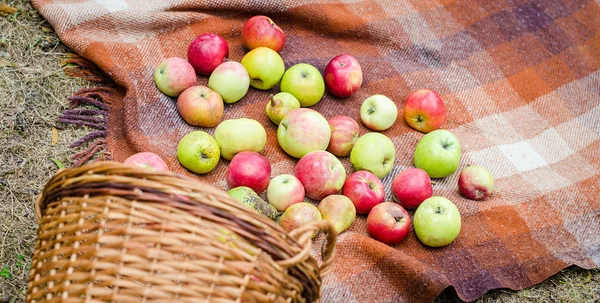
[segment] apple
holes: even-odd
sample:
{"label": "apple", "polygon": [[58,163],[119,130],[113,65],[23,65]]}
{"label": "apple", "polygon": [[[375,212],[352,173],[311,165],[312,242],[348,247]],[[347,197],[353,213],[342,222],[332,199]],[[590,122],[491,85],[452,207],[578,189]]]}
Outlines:
{"label": "apple", "polygon": [[314,105],[320,101],[324,94],[325,88],[324,80],[318,69],[309,64],[304,63],[300,63],[291,67],[285,72],[281,81],[280,90],[284,92],[288,92],[296,97],[300,103],[302,107],[309,107]]}
{"label": "apple", "polygon": [[250,77],[250,86],[263,90],[268,90],[276,86],[279,82],[284,74],[285,68],[284,62],[277,52],[267,47],[259,47],[250,51],[242,58],[241,63],[247,71]]}
{"label": "apple", "polygon": [[220,121],[224,112],[224,105],[221,96],[216,92],[205,86],[197,85],[199,86],[193,86],[187,89],[178,97],[176,107],[182,118],[189,124],[193,126],[208,127],[213,127],[219,124]]}
{"label": "apple", "polygon": [[292,205],[304,201],[305,195],[305,189],[301,182],[294,175],[286,174],[275,176],[269,183],[267,189],[267,201],[275,207],[278,211],[282,212]]}
{"label": "apple", "polygon": [[267,47],[277,52],[278,52],[283,48],[286,38],[286,37],[282,29],[272,21],[269,17],[260,15],[252,17],[245,22],[243,26],[241,35],[242,41],[242,45],[246,48],[251,50],[260,47]]}
{"label": "apple", "polygon": [[310,152],[317,150],[326,150],[330,140],[331,134],[331,129],[326,119],[319,113],[311,109],[299,108],[289,112],[283,119],[278,126],[277,135],[278,143],[285,152],[291,156],[297,158],[301,158]]}
{"label": "apple", "polygon": [[245,186],[250,188],[259,194],[265,190],[269,184],[271,171],[271,166],[267,158],[256,152],[250,151],[244,151],[236,154],[232,159],[226,172],[226,181],[229,187],[233,188],[241,186]]}
{"label": "apple", "polygon": [[359,125],[355,120],[347,116],[337,116],[330,119],[328,122],[331,129],[331,135],[329,144],[327,150],[333,154],[340,157],[344,157],[349,155],[353,147],[359,136]]}
{"label": "apple", "polygon": [[279,224],[285,231],[289,232],[297,228],[305,225],[310,223],[322,220],[321,214],[317,208],[313,205],[309,203],[305,202],[300,202],[288,207],[286,211],[282,215],[279,220]]}
{"label": "apple", "polygon": [[414,227],[417,238],[424,244],[431,247],[440,247],[445,246],[453,242],[459,235],[461,227],[461,219],[459,211],[455,204],[446,198],[438,196],[434,196],[427,199],[420,204],[414,214]]}
{"label": "apple", "polygon": [[177,57],[173,57],[163,60],[157,67],[154,74],[155,83],[158,89],[165,94],[172,97],[177,97],[186,89],[196,84],[196,74],[192,66],[185,59]]}
{"label": "apple", "polygon": [[396,121],[398,113],[395,103],[387,97],[383,95],[373,95],[363,101],[360,110],[360,116],[363,123],[370,129],[381,131],[390,128]]}
{"label": "apple", "polygon": [[141,152],[130,156],[122,163],[127,164],[134,165],[136,166],[153,170],[162,171],[170,171],[168,166],[161,157],[154,153],[150,152]]}
{"label": "apple", "polygon": [[333,58],[327,65],[324,72],[325,83],[328,91],[334,96],[344,98],[349,97],[352,95],[361,87],[363,79],[361,66],[354,57],[346,54],[342,54]]}
{"label": "apple", "polygon": [[238,62],[232,61],[228,61],[218,65],[211,74],[208,83],[208,87],[220,94],[225,103],[232,103],[236,102],[245,96],[249,87],[250,80],[247,70]]}
{"label": "apple", "polygon": [[177,149],[177,157],[182,166],[195,173],[202,174],[210,172],[217,166],[220,155],[220,150],[218,145],[214,138],[207,133],[202,131],[192,131],[186,135],[179,141]]}
{"label": "apple", "polygon": [[351,151],[350,156],[350,161],[356,171],[366,170],[371,172],[381,179],[382,179],[390,173],[393,167],[395,159],[395,147],[391,140],[383,134],[372,132],[359,137]]}
{"label": "apple", "polygon": [[196,37],[189,45],[187,54],[189,63],[190,63],[198,74],[206,76],[210,75],[214,69],[227,59],[229,55],[229,50],[228,45],[225,39],[217,34],[209,33],[205,33]]}
{"label": "apple", "polygon": [[355,207],[358,214],[367,214],[376,205],[383,202],[385,198],[384,186],[379,178],[369,171],[362,170],[350,174],[343,185],[342,193],[351,200]]}
{"label": "apple", "polygon": [[476,165],[472,166],[467,165],[467,168],[463,169],[459,177],[458,184],[459,192],[464,197],[473,200],[484,200],[492,194],[494,189],[494,182],[492,174],[484,167]]}
{"label": "apple", "polygon": [[410,231],[411,221],[409,214],[403,207],[393,202],[385,202],[377,205],[369,212],[367,219],[367,225],[369,234],[378,241],[390,245],[396,245],[402,242],[407,236]]}
{"label": "apple", "polygon": [[412,209],[416,208],[426,199],[432,196],[433,190],[432,183],[430,178],[426,171],[418,168],[409,168],[397,174],[392,183],[391,190],[396,201],[405,208]]}
{"label": "apple", "polygon": [[230,196],[237,201],[251,208],[257,212],[268,217],[273,220],[277,220],[278,212],[273,206],[262,199],[255,191],[248,187],[244,186],[240,186],[230,189],[228,192],[229,196]]}
{"label": "apple", "polygon": [[223,121],[215,128],[214,137],[218,144],[221,150],[221,155],[225,160],[230,160],[238,153],[244,151],[251,151],[258,152],[262,151],[266,143],[267,138],[265,128],[257,121],[252,119],[242,118],[237,119],[231,119]]}
{"label": "apple", "polygon": [[319,203],[317,207],[321,214],[323,219],[331,222],[334,227],[335,231],[339,234],[348,229],[354,221],[356,216],[356,210],[354,205],[348,197],[341,195],[331,195],[326,197]]}
{"label": "apple", "polygon": [[324,151],[313,151],[302,157],[298,162],[295,170],[296,176],[305,188],[306,196],[315,200],[321,200],[327,196],[339,193],[343,186],[346,178],[346,172],[344,167],[338,159],[331,153]]}
{"label": "apple", "polygon": [[416,167],[425,170],[431,178],[442,178],[450,175],[456,171],[459,165],[461,154],[461,148],[458,140],[454,134],[447,130],[435,130],[423,136],[417,144],[414,154],[414,162]]}
{"label": "apple", "polygon": [[410,127],[421,132],[426,133],[439,129],[446,120],[446,108],[440,96],[434,91],[426,89],[418,90],[410,94],[405,101],[404,106],[404,116],[407,123]]}
{"label": "apple", "polygon": [[279,125],[281,121],[285,116],[286,114],[295,109],[300,108],[300,104],[298,100],[292,95],[288,93],[284,92],[280,92],[275,95],[271,95],[269,100],[266,106],[266,112],[271,121],[277,125]]}

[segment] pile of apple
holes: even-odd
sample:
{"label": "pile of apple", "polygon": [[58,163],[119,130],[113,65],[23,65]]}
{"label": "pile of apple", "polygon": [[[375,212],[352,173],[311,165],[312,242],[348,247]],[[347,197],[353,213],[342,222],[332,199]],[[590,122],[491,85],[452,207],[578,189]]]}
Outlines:
{"label": "pile of apple", "polygon": [[[231,162],[225,174],[230,196],[277,222],[287,231],[317,220],[330,220],[339,234],[351,226],[357,214],[367,215],[368,233],[377,240],[392,245],[400,243],[410,232],[411,218],[406,209],[416,209],[412,220],[416,235],[421,242],[432,247],[444,246],[453,242],[460,232],[461,220],[457,207],[448,199],[433,195],[432,178],[444,178],[454,173],[459,166],[461,151],[458,139],[449,131],[440,129],[446,119],[446,108],[440,96],[432,90],[418,90],[408,96],[403,107],[404,118],[409,126],[425,134],[418,143],[414,152],[414,167],[404,170],[394,177],[391,190],[396,202],[386,202],[382,179],[391,172],[395,161],[396,148],[388,137],[379,132],[390,128],[397,120],[399,110],[392,100],[382,95],[373,95],[364,100],[359,111],[362,124],[374,131],[359,136],[359,125],[352,117],[336,116],[328,120],[318,112],[309,108],[321,101],[326,89],[332,95],[343,98],[353,95],[362,85],[362,70],[356,58],[346,54],[335,57],[326,66],[323,77],[317,68],[303,62],[286,69],[278,52],[284,47],[285,34],[269,17],[255,16],[246,21],[241,33],[242,43],[249,51],[240,62],[230,60],[228,44],[221,36],[209,33],[198,36],[188,47],[188,59],[173,57],[159,63],[154,75],[157,88],[167,96],[177,97],[177,108],[182,118],[192,126],[215,127],[213,136],[203,131],[192,131],[181,139],[177,148],[177,157],[182,166],[194,173],[203,174],[210,172],[217,166],[220,157]],[[294,175],[286,174],[271,177],[271,166],[267,158],[260,154],[268,140],[265,128],[256,120],[243,118],[221,121],[225,103],[234,103],[242,99],[251,87],[267,91],[280,83],[280,92],[266,99],[266,113],[272,122],[278,125],[277,134],[278,144],[287,154],[298,159]],[[484,167],[470,166],[461,172],[457,188],[464,197],[475,200],[483,200],[493,192],[493,177]],[[161,169],[169,169],[161,158],[151,153],[139,153],[124,161]],[[338,157],[348,157],[355,171],[348,176]],[[196,75],[209,76],[208,86],[196,85]],[[318,201],[318,207],[305,201],[305,197]],[[266,190],[266,201],[259,196]]]}

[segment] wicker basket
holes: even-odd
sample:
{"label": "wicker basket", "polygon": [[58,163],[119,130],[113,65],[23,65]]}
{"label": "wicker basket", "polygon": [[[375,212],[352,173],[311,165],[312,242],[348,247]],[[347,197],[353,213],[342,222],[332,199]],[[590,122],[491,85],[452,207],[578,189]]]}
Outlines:
{"label": "wicker basket", "polygon": [[[322,277],[331,268],[336,236],[330,223],[323,221],[301,227],[288,234],[274,222],[233,200],[223,191],[171,172],[157,172],[113,162],[101,162],[59,172],[48,182],[36,206],[39,225],[38,238],[28,285],[27,302],[311,302],[320,299]],[[321,264],[309,253],[312,244],[312,236],[317,231],[324,231],[328,234]]]}

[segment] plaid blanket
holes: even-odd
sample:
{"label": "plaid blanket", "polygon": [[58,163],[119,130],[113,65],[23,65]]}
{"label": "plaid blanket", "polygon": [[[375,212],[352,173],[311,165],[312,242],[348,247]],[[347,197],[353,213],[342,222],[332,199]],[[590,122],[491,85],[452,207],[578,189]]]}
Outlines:
{"label": "plaid blanket", "polygon": [[[448,108],[448,118],[444,127],[458,136],[463,149],[460,170],[468,164],[484,165],[496,179],[496,195],[482,203],[463,199],[457,192],[458,173],[436,182],[433,194],[448,197],[459,207],[464,225],[457,241],[446,248],[430,249],[420,244],[413,233],[401,244],[391,248],[368,237],[364,216],[359,216],[350,230],[339,236],[334,271],[325,279],[323,302],[431,302],[446,287],[452,286],[462,300],[474,300],[493,288],[521,289],[536,284],[572,264],[590,269],[600,266],[600,70],[600,2],[592,0],[512,0],[508,1],[452,0],[351,1],[337,0],[270,1],[264,0],[242,1],[32,0],[34,6],[53,25],[64,44],[101,69],[118,85],[119,89],[85,91],[74,97],[74,102],[95,104],[108,120],[89,121],[84,117],[70,117],[95,130],[78,144],[88,144],[87,154],[103,150],[119,161],[138,151],[148,151],[160,154],[174,171],[189,174],[176,160],[176,145],[182,136],[195,129],[184,122],[176,111],[175,100],[158,92],[153,81],[153,72],[159,61],[172,56],[186,57],[187,45],[198,35],[209,31],[223,36],[230,45],[230,59],[238,61],[244,56],[240,35],[243,22],[255,14],[269,15],[287,33],[287,42],[281,53],[287,67],[300,62],[310,63],[322,71],[329,60],[341,52],[355,56],[363,68],[364,86],[349,99],[337,99],[327,95],[314,108],[327,118],[345,114],[358,120],[360,103],[372,94],[385,94],[401,107],[406,96],[415,89],[428,88],[439,92]],[[225,107],[224,119],[247,117],[257,120],[267,129],[268,141],[263,154],[272,162],[272,174],[293,173],[296,160],[286,156],[277,144],[276,129],[263,111],[269,94],[278,90],[266,91],[251,90],[240,102]],[[384,132],[396,145],[396,164],[391,174],[383,180],[388,194],[393,176],[413,164],[412,153],[422,134],[409,128],[401,117],[392,128]],[[225,190],[224,175],[228,162],[224,161],[210,174],[194,177]],[[341,159],[349,173],[352,169],[348,159]],[[199,84],[207,84],[207,78],[199,78]],[[361,125],[361,134],[369,131]]]}

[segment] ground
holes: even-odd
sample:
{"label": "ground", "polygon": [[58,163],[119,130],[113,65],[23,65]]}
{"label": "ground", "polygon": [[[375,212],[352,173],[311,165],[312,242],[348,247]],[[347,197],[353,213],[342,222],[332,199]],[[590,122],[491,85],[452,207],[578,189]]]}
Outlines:
{"label": "ground", "polygon": [[[48,23],[36,13],[28,2],[23,0],[5,2],[8,6],[16,8],[17,12],[2,16],[2,4],[0,4],[0,236],[0,302],[23,302],[26,286],[31,255],[34,249],[36,228],[33,203],[45,183],[58,168],[51,159],[56,159],[68,166],[73,152],[69,147],[70,143],[88,132],[84,129],[56,124],[55,119],[68,106],[67,97],[82,87],[89,87],[94,84],[64,75],[61,62],[70,51],[62,45]],[[491,291],[477,302],[598,302],[600,298],[600,270],[587,270],[576,268],[568,268],[540,284],[522,291],[499,290]],[[437,302],[458,302],[454,293],[449,289],[438,298]],[[53,145],[52,126],[57,128],[58,140]]]}

